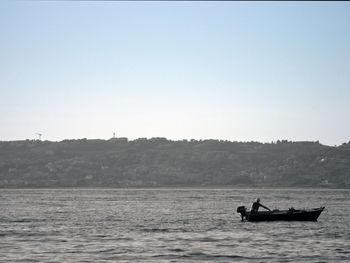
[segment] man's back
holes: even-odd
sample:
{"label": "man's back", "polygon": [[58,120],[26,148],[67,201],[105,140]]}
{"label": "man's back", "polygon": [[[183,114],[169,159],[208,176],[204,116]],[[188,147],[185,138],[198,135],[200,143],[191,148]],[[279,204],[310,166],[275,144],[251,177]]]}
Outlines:
{"label": "man's back", "polygon": [[255,213],[258,212],[259,206],[260,206],[259,202],[254,202],[252,206],[251,212]]}

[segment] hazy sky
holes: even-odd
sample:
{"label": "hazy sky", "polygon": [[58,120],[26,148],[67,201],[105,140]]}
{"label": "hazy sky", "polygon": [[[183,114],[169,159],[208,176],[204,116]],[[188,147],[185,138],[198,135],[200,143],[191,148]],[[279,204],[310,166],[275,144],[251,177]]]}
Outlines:
{"label": "hazy sky", "polygon": [[324,144],[337,145],[350,141],[350,2],[149,2],[1,1],[0,8],[0,140],[37,139],[36,132],[43,133],[43,139],[58,140],[69,138],[110,138],[115,131],[117,137],[166,137],[170,139],[224,139],[238,141],[256,141],[267,142],[278,139],[319,141]]}

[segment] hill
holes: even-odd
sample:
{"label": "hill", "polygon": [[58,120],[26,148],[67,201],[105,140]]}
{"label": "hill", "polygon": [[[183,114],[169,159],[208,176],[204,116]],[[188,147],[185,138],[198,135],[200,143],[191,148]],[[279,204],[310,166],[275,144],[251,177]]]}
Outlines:
{"label": "hill", "polygon": [[238,142],[211,140],[171,141],[164,138],[140,139],[130,141],[126,138],[115,138],[108,140],[65,140],[60,142],[42,141],[35,140],[0,142],[0,188],[21,187],[135,187],[210,186],[291,187],[327,187],[350,188],[350,143],[335,147],[322,145],[317,142],[300,142],[278,141],[274,143]]}

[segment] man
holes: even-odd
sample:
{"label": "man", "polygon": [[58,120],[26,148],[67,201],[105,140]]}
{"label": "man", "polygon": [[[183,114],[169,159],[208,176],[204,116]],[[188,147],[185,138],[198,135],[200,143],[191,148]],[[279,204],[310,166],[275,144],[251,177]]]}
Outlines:
{"label": "man", "polygon": [[260,198],[258,198],[256,202],[253,203],[251,211],[253,213],[257,213],[260,206],[270,211],[272,211],[267,207],[265,206],[260,203]]}

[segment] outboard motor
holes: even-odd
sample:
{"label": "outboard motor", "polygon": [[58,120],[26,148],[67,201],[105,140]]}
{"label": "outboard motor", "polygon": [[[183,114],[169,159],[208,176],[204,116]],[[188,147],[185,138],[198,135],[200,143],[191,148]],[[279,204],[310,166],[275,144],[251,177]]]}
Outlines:
{"label": "outboard motor", "polygon": [[247,211],[245,206],[239,206],[237,209],[237,213],[240,213],[241,215],[242,221],[244,221],[244,217],[246,217],[246,211]]}

